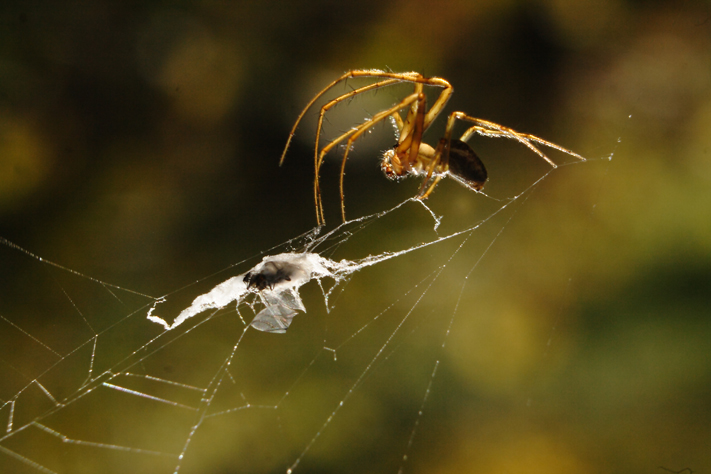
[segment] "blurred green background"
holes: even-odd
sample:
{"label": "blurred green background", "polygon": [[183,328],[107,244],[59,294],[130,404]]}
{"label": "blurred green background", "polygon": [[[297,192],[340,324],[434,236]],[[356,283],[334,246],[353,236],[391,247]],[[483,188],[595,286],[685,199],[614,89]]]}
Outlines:
{"label": "blurred green background", "polygon": [[[414,312],[421,317],[378,370],[367,365],[395,326],[377,327],[334,364],[320,347],[335,347],[391,304],[396,326],[427,285],[408,291],[447,260],[462,240],[429,248],[354,275],[330,316],[321,313],[317,287],[304,293],[309,315],[298,317],[285,337],[248,333],[231,370],[237,390],[223,405],[234,408],[243,394],[252,404],[273,405],[294,387],[281,410],[247,410],[238,421],[225,414],[199,432],[186,454],[185,473],[282,472],[297,458],[343,398],[347,403],[302,459],[301,472],[397,472],[406,453],[405,472],[593,473],[599,472],[656,473],[687,468],[699,473],[711,471],[711,15],[711,5],[702,1],[513,1],[107,2],[5,2],[0,9],[0,235],[39,256],[97,279],[153,296],[165,295],[310,230],[315,224],[311,185],[314,111],[306,116],[282,168],[277,163],[293,122],[310,98],[344,71],[357,68],[388,68],[447,78],[456,89],[446,111],[458,110],[552,140],[591,159],[555,170],[514,213],[472,235]],[[119,290],[122,308],[105,309],[115,303],[98,283],[62,273],[4,245],[1,255],[2,402],[10,401],[25,384],[52,366],[8,320],[59,352],[78,378],[86,377],[89,334],[75,316],[80,312],[99,332],[150,302]],[[71,406],[42,420],[67,436],[172,453],[181,452],[192,417],[183,420],[154,403],[127,402],[113,391],[97,389],[85,412]],[[144,373],[205,387],[241,331],[233,309],[217,328],[195,331],[142,360]],[[62,445],[35,435],[9,437],[0,444],[59,472],[172,472],[174,460]],[[347,169],[346,198],[350,217],[379,211],[415,194],[418,182],[394,184],[382,178],[375,155],[394,141],[387,123],[357,147]],[[436,238],[429,215],[418,209],[399,218],[382,220],[333,256],[356,258]],[[507,161],[496,140],[477,139],[472,144],[491,170],[487,192],[498,198],[517,194],[548,169],[533,156]],[[446,233],[472,225],[498,206],[451,183],[442,183],[429,201]],[[402,96],[395,91],[369,95],[339,107],[328,132],[333,136]],[[111,368],[149,341],[144,329],[130,327],[98,341]],[[337,165],[326,164],[324,171],[328,223],[338,223]],[[175,311],[215,283],[247,270],[254,261],[179,293]],[[10,472],[38,472],[33,467],[0,453]],[[470,275],[455,311],[463,283],[502,226],[504,232]],[[129,412],[142,414],[140,427],[121,425]],[[22,399],[33,420],[43,402]],[[55,395],[72,389],[47,380]],[[443,123],[425,137],[435,144]],[[432,380],[422,416],[416,415]],[[368,381],[348,389],[363,374]]]}

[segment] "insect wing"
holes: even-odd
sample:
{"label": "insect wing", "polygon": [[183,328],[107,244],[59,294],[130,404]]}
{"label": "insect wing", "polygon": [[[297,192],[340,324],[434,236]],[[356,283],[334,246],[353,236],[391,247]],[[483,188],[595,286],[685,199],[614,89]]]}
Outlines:
{"label": "insect wing", "polygon": [[285,333],[293,318],[297,313],[297,312],[282,305],[277,304],[268,306],[258,313],[250,324],[255,329],[265,332],[281,334]]}
{"label": "insect wing", "polygon": [[482,189],[488,178],[488,174],[483,164],[476,154],[468,144],[460,140],[452,139],[450,143],[449,156],[449,174],[461,184],[473,190],[478,191]]}
{"label": "insect wing", "polygon": [[264,301],[267,306],[276,305],[281,305],[291,309],[306,312],[306,310],[300,297],[297,291],[293,289],[285,290],[279,292],[264,292],[262,295]]}
{"label": "insect wing", "polygon": [[269,291],[261,294],[266,307],[257,314],[251,324],[255,329],[266,332],[284,334],[298,311],[306,312],[298,293],[293,289],[282,292],[273,292]]}

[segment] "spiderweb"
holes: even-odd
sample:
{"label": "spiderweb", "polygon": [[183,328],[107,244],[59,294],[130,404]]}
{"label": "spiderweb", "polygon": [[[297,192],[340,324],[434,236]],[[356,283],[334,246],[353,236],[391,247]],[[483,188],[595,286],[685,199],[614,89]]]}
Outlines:
{"label": "spiderweb", "polygon": [[[71,269],[71,263],[48,261],[17,243],[1,239],[3,286],[0,308],[1,409],[0,464],[5,472],[53,473],[114,472],[411,472],[425,469],[434,460],[423,457],[423,445],[437,448],[438,418],[451,416],[443,412],[448,396],[438,385],[447,377],[448,342],[460,319],[473,318],[488,305],[477,288],[487,277],[481,266],[536,190],[570,166],[542,172],[511,197],[499,199],[456,189],[476,201],[477,211],[451,218],[440,208],[410,198],[383,212],[353,219],[328,231],[310,231],[167,294],[157,296],[101,280]],[[16,285],[32,289],[29,296],[17,297],[12,292]],[[404,221],[414,223],[406,230],[399,228]]]}

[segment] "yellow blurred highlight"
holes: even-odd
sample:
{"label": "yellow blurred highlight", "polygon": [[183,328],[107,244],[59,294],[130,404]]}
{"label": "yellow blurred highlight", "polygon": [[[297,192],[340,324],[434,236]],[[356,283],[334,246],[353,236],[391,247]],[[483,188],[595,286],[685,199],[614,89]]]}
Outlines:
{"label": "yellow blurred highlight", "polygon": [[355,45],[351,43],[341,45],[337,50],[354,49],[353,58],[346,64],[363,64],[386,65],[396,71],[406,71],[415,69],[426,75],[434,75],[433,72],[441,70],[448,50],[460,48],[470,40],[471,33],[481,28],[482,18],[495,17],[515,6],[515,1],[491,1],[465,2],[454,0],[431,2],[424,0],[399,0],[386,4],[380,18],[371,24],[363,42]]}
{"label": "yellow blurred highlight", "polygon": [[191,121],[213,123],[223,118],[233,107],[238,91],[240,77],[242,73],[240,57],[234,46],[218,39],[203,31],[193,31],[175,43],[165,59],[157,80],[166,93],[174,99],[174,107],[182,117]]}
{"label": "yellow blurred highlight", "polygon": [[[492,307],[481,307],[474,310],[467,310],[457,322],[457,330],[451,333],[450,354],[460,375],[479,392],[496,396],[520,392],[521,385],[530,379],[545,350],[541,342],[546,340],[545,330],[550,332],[550,320],[530,314],[530,302],[519,305],[510,300],[508,303]],[[464,299],[460,308],[476,308],[475,304]]]}
{"label": "yellow blurred highlight", "polygon": [[49,149],[42,135],[29,121],[15,117],[0,117],[0,212],[20,207],[25,199],[43,186],[52,168],[52,159]]}
{"label": "yellow blurred highlight", "polygon": [[526,474],[580,474],[592,472],[585,462],[577,457],[571,448],[558,436],[547,433],[522,431],[520,426],[509,426],[505,423],[490,427],[482,431],[487,434],[483,439],[476,437],[463,437],[455,453],[450,453],[445,464],[434,470],[437,474],[487,472]]}
{"label": "yellow blurred highlight", "polygon": [[547,13],[555,20],[550,22],[557,34],[563,36],[566,45],[579,48],[588,47],[594,43],[606,40],[612,35],[619,35],[619,32],[624,30],[628,20],[628,9],[626,4],[618,0],[581,0],[574,2],[562,0],[545,0],[544,7]]}

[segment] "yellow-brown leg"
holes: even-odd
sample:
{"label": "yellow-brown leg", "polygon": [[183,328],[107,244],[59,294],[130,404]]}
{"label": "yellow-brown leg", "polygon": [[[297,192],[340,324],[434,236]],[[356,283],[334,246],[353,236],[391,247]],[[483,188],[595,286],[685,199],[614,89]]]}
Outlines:
{"label": "yellow-brown leg", "polygon": [[507,127],[485,120],[469,116],[461,112],[454,112],[449,116],[447,128],[449,130],[453,125],[455,120],[460,120],[475,123],[476,125],[469,127],[464,133],[461,138],[462,141],[467,141],[474,133],[491,137],[502,137],[512,139],[520,142],[546,161],[550,165],[554,168],[558,166],[551,160],[537,147],[531,142],[535,142],[562,152],[572,156],[584,162],[585,158],[567,149],[548,141],[534,135],[521,133]]}
{"label": "yellow-brown leg", "polygon": [[[320,194],[319,171],[325,153],[338,143],[350,135],[350,133],[344,134],[322,150],[319,157],[318,149],[323,121],[326,112],[335,105],[364,92],[403,82],[409,82],[417,84],[415,90],[421,94],[421,102],[409,112],[416,114],[413,121],[408,113],[408,120],[404,123],[398,112],[404,107],[395,106],[390,109],[391,113],[385,116],[393,116],[401,133],[401,138],[407,138],[410,152],[410,160],[416,159],[422,135],[432,122],[439,114],[449,99],[453,90],[451,85],[445,80],[437,77],[426,78],[417,72],[395,73],[372,69],[370,70],[355,70],[347,72],[332,82],[311,99],[299,115],[291,131],[280,160],[280,165],[282,164],[291,141],[300,122],[313,104],[329,90],[340,82],[352,78],[379,78],[383,80],[355,89],[330,101],[321,108],[317,128],[314,157],[315,163],[314,193],[317,215],[317,223],[321,225],[325,224],[323,207]],[[425,115],[426,102],[422,90],[423,84],[444,89]],[[348,152],[347,148],[342,165],[341,184],[341,193],[342,215],[345,221],[345,215],[343,197],[343,174]],[[355,138],[349,140],[349,148]],[[367,130],[372,124],[362,129]],[[407,127],[412,128],[411,134]],[[361,126],[355,130],[361,130]]]}
{"label": "yellow-brown leg", "polygon": [[347,132],[322,149],[318,163],[319,170],[325,154],[332,148],[343,140],[348,138],[341,165],[340,181],[339,185],[341,202],[342,220],[346,221],[345,215],[344,194],[344,181],[345,167],[349,152],[352,146],[353,142],[369,129],[376,124],[402,109],[411,105],[412,103],[421,98],[422,94],[413,93],[405,98],[398,104],[390,108],[375,114],[372,118],[355,129]]}

